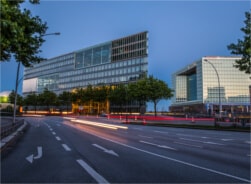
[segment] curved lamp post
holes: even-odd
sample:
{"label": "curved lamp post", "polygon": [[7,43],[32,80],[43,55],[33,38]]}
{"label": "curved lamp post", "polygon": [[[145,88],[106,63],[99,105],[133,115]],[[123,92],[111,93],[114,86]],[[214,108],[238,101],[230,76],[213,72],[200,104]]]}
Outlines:
{"label": "curved lamp post", "polygon": [[[15,90],[14,95],[15,93],[14,103],[14,107],[13,111],[14,109],[13,116],[13,123],[15,123],[16,119],[16,112],[17,96],[17,91],[19,83],[21,80],[17,79],[19,78],[20,64],[22,62],[18,62],[17,72],[16,75]],[[50,35],[60,35],[60,32],[56,32],[54,33],[50,33],[41,35],[42,37]]]}
{"label": "curved lamp post", "polygon": [[222,104],[221,103],[220,88],[220,82],[219,75],[215,67],[211,62],[206,59],[204,61],[208,63],[212,66],[216,73],[218,81],[218,87],[219,97],[218,95],[219,99],[219,118],[221,118]]}

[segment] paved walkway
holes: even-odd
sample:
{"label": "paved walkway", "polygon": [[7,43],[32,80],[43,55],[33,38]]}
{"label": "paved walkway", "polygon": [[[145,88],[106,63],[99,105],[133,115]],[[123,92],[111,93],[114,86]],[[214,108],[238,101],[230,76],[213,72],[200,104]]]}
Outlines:
{"label": "paved walkway", "polygon": [[1,140],[0,149],[1,153],[6,148],[12,143],[15,142],[20,135],[22,135],[23,132],[27,126],[28,125],[23,119],[19,118],[16,119],[16,123],[13,124],[13,117],[1,117],[0,126],[1,124]]}

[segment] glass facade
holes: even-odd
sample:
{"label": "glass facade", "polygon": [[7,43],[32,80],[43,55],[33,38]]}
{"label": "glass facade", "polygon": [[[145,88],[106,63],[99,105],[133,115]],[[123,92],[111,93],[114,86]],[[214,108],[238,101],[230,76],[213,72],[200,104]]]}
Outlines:
{"label": "glass facade", "polygon": [[196,91],[197,87],[196,74],[192,74],[192,75],[187,76],[187,100],[189,101],[198,99],[197,98],[197,89]]}
{"label": "glass facade", "polygon": [[[237,57],[203,57],[202,59],[187,66],[172,75],[172,82],[175,93],[172,99],[172,104],[170,110],[179,109],[180,112],[185,106],[204,105],[206,111],[210,107],[211,107],[219,105],[219,96],[222,106],[222,110],[229,108],[230,106],[233,111],[233,107],[240,108],[246,110],[250,110],[250,98],[249,87],[251,84],[251,80],[248,74],[240,71],[234,67],[235,60],[241,59]],[[217,77],[216,70],[219,76],[220,86]],[[212,65],[215,67],[215,71]]]}
{"label": "glass facade", "polygon": [[[23,84],[23,94],[26,95],[29,93],[34,92],[41,93],[46,88],[58,94],[62,93],[64,91],[70,91],[76,88],[84,88],[89,84],[94,86],[99,84],[110,85],[121,83],[128,83],[137,80],[148,72],[147,47],[144,47],[145,51],[140,54],[129,57],[129,55],[121,56],[118,55],[117,59],[112,59],[113,55],[115,58],[114,51],[119,47],[124,48],[129,45],[133,45],[135,40],[137,43],[145,42],[147,46],[147,32],[143,32],[131,36],[108,42],[91,47],[67,54],[56,57],[34,65],[33,67],[25,68]],[[119,40],[123,40],[121,45],[113,46]],[[128,39],[134,42],[124,41]],[[136,41],[136,38],[140,39]]]}
{"label": "glass facade", "polygon": [[76,52],[75,55],[75,67],[78,68],[88,67],[102,64],[111,62],[110,61],[111,53],[111,43],[106,43],[108,44],[102,44],[102,45]]}

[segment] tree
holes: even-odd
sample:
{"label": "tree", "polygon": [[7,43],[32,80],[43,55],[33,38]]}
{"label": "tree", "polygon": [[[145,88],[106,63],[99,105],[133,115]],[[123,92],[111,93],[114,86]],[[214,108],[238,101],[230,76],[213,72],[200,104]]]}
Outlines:
{"label": "tree", "polygon": [[100,111],[100,103],[105,102],[106,102],[108,95],[108,90],[106,86],[102,86],[100,87],[95,87],[93,90],[93,100],[98,103],[98,110],[97,112],[99,115]]}
{"label": "tree", "polygon": [[49,111],[51,105],[55,105],[57,101],[57,96],[54,92],[50,91],[46,88],[45,89],[43,92],[44,93],[39,94],[39,100],[41,100],[42,104],[40,105],[44,105],[47,106],[47,110]]}
{"label": "tree", "polygon": [[73,102],[79,105],[83,105],[86,101],[85,96],[85,92],[83,88],[77,88],[74,92],[73,94],[72,92],[72,102]]}
{"label": "tree", "polygon": [[28,106],[29,105],[34,106],[35,111],[35,115],[36,113],[38,102],[38,95],[37,94],[33,92],[33,93],[27,95],[24,99],[24,104]]}
{"label": "tree", "polygon": [[120,112],[122,108],[122,105],[125,105],[127,101],[127,92],[126,92],[127,90],[125,85],[124,84],[120,84],[117,86],[115,86],[110,89],[108,97],[110,101],[110,104],[117,105],[120,107]]}
{"label": "tree", "polygon": [[162,99],[168,99],[172,97],[172,91],[164,81],[157,79],[152,76],[148,76],[150,77],[145,77],[145,78],[138,81],[137,82],[134,86],[129,88],[132,89],[133,89],[134,97],[136,100],[140,100],[143,102],[150,101],[154,103],[154,107],[155,117],[157,114],[156,110],[157,108],[157,103]]}
{"label": "tree", "polygon": [[240,55],[243,57],[239,60],[236,60],[236,64],[234,66],[240,70],[240,71],[244,71],[245,73],[250,74],[251,72],[251,64],[250,60],[251,50],[251,17],[250,12],[246,12],[245,14],[246,20],[244,21],[245,25],[245,27],[241,28],[241,31],[245,34],[243,40],[238,39],[238,43],[237,44],[233,44],[233,43],[227,46],[228,49],[231,50],[231,54]]}
{"label": "tree", "polygon": [[92,104],[94,95],[93,92],[93,88],[91,84],[88,84],[87,88],[85,88],[85,98],[88,103],[89,101],[89,111],[88,109],[89,113],[91,113],[93,112]]}
{"label": "tree", "polygon": [[133,101],[133,100],[138,102],[139,104],[139,109],[141,109],[142,105],[144,105],[148,100],[148,92],[146,90],[146,80],[144,80],[145,78],[142,79],[134,83],[130,83],[128,86],[128,99]]}
{"label": "tree", "polygon": [[58,99],[60,102],[60,104],[68,106],[67,107],[67,114],[68,112],[68,107],[72,100],[72,93],[67,91],[62,92],[64,93],[59,94]]}
{"label": "tree", "polygon": [[[13,89],[12,91],[9,95],[9,102],[12,104],[14,104],[15,98],[15,93]],[[17,94],[17,105],[21,106],[22,104],[23,106],[23,97],[21,95]]]}
{"label": "tree", "polygon": [[154,103],[154,107],[155,117],[157,114],[156,110],[157,106],[157,103],[162,99],[168,99],[172,97],[173,96],[172,91],[164,81],[157,79],[152,76],[151,75],[148,79],[147,77],[147,82],[148,84],[146,86],[148,93],[148,99]]}
{"label": "tree", "polygon": [[[47,29],[46,23],[43,23],[41,19],[37,16],[32,16],[30,11],[26,9],[21,10],[20,5],[25,0],[17,0],[13,1],[9,0],[1,0],[1,27],[0,32],[1,30],[0,45],[1,43],[0,50],[1,50],[0,57],[0,61],[10,61],[12,55],[14,56],[17,62],[21,62],[23,65],[27,67],[34,63],[39,62],[44,59],[36,55],[41,52],[39,49],[42,44],[45,40],[42,38],[45,33]],[[38,4],[40,0],[29,0],[33,4]]]}

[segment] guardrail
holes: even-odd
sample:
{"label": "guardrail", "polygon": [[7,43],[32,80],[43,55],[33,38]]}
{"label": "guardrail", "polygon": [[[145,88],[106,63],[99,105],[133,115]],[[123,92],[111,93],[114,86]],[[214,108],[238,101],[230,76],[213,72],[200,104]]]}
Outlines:
{"label": "guardrail", "polygon": [[5,136],[6,137],[15,131],[21,126],[24,124],[24,120],[22,120],[24,119],[20,120],[17,122],[13,124],[8,125],[3,127],[1,127],[1,138],[2,140]]}

